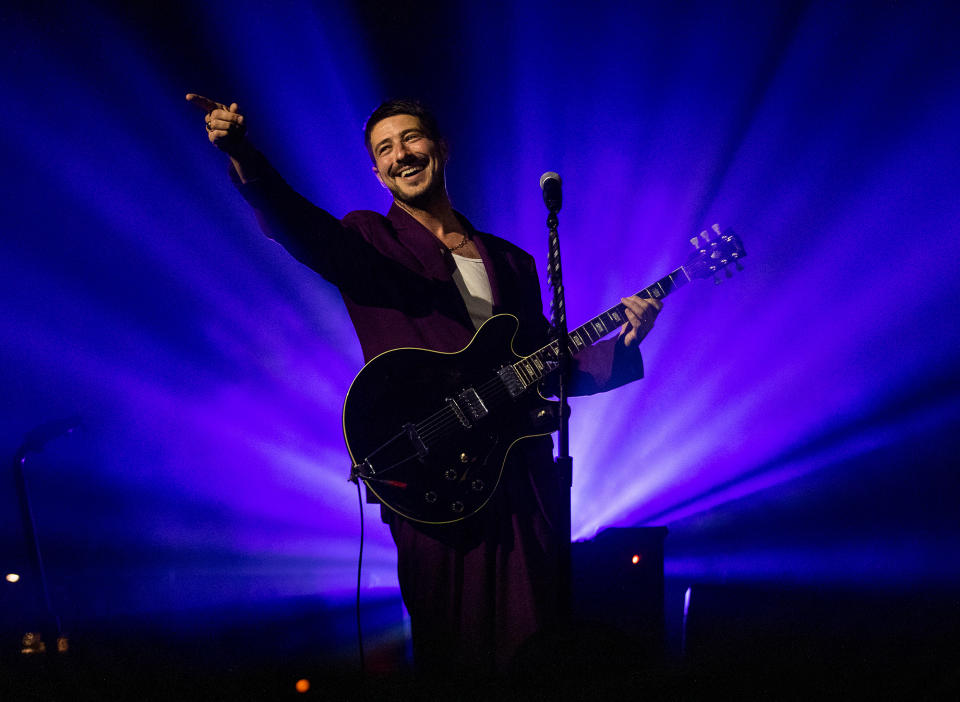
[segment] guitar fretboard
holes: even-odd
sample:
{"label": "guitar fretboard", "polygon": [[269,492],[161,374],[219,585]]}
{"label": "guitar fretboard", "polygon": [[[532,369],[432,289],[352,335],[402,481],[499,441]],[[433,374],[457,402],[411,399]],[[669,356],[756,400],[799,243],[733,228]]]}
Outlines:
{"label": "guitar fretboard", "polygon": [[[624,304],[619,303],[568,333],[568,347],[570,354],[574,356],[583,350],[619,328],[627,321]],[[556,340],[513,364],[517,376],[524,388],[529,387],[557,369],[559,362],[559,342]],[[674,271],[637,293],[640,298],[662,299],[687,283],[692,279],[681,265]]]}

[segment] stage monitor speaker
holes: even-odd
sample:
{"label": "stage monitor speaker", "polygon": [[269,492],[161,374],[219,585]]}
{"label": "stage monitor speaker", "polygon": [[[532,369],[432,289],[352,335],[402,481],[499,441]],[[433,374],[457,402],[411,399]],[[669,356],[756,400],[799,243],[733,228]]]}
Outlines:
{"label": "stage monitor speaker", "polygon": [[572,551],[572,601],[574,622],[596,632],[606,631],[623,638],[643,652],[661,655],[665,645],[663,546],[667,531],[667,527],[638,527],[634,528],[608,528],[589,541],[573,543]]}

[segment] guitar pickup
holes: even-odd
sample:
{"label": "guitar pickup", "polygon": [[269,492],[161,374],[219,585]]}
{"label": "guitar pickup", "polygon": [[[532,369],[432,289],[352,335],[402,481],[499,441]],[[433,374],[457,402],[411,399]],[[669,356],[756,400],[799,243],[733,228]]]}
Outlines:
{"label": "guitar pickup", "polygon": [[462,404],[466,412],[474,422],[478,421],[488,415],[489,411],[477,392],[474,388],[470,387],[462,391],[458,397]]}
{"label": "guitar pickup", "polygon": [[473,426],[461,408],[453,398],[447,398],[446,401],[448,407],[463,427],[469,429]]}
{"label": "guitar pickup", "polygon": [[512,399],[522,394],[526,388],[523,384],[515,368],[511,365],[507,365],[499,369],[498,375],[505,386]]}

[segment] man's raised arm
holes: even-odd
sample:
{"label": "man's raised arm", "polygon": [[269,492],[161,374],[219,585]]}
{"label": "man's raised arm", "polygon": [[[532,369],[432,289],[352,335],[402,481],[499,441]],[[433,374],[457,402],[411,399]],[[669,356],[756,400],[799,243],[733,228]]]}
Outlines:
{"label": "man's raised arm", "polygon": [[231,175],[241,195],[254,209],[261,228],[267,236],[278,242],[295,258],[341,288],[362,281],[369,287],[373,265],[384,263],[375,250],[356,230],[345,227],[338,218],[307,200],[290,186],[246,137],[248,123],[235,103],[227,105],[193,93],[188,93],[185,98],[203,112],[208,141],[229,156],[235,173]]}

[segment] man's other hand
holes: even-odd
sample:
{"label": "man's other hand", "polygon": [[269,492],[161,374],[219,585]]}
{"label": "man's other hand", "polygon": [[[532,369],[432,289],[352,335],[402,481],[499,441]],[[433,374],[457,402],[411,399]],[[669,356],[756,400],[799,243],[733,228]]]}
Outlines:
{"label": "man's other hand", "polygon": [[228,155],[235,156],[242,146],[246,132],[246,125],[244,116],[239,113],[238,103],[233,103],[228,106],[197,94],[187,93],[186,100],[205,113],[205,122],[209,141]]}

